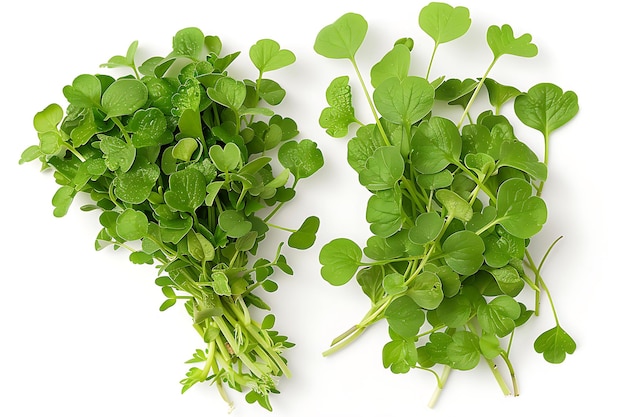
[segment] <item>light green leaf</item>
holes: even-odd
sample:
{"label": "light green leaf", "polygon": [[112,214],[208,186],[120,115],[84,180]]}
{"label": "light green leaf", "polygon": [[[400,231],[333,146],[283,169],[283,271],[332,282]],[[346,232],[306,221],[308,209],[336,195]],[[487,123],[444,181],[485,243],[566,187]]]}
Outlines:
{"label": "light green leaf", "polygon": [[402,44],[396,44],[378,63],[373,66],[370,73],[372,87],[376,88],[384,81],[389,78],[397,78],[401,80],[405,79],[408,75],[410,66],[410,52],[406,45]]}
{"label": "light green leaf", "polygon": [[63,88],[63,93],[69,103],[77,107],[84,108],[100,107],[101,93],[101,84],[96,76],[88,74],[84,74],[76,77],[71,86],[67,86]]}
{"label": "light green leaf", "polygon": [[118,79],[106,89],[102,95],[102,107],[109,118],[133,114],[137,110],[141,108],[148,100],[148,90],[145,84],[139,80],[131,79]]}
{"label": "light green leaf", "polygon": [[464,199],[453,191],[446,189],[440,189],[435,194],[438,201],[442,204],[446,211],[446,215],[453,218],[456,218],[464,222],[470,221],[473,215],[473,210],[469,203]]}
{"label": "light green leaf", "polygon": [[323,28],[318,34],[315,40],[314,49],[317,53],[325,57],[335,59],[349,59],[353,60],[365,37],[368,29],[368,25],[366,20],[361,15],[353,13],[346,13],[333,23]]}
{"label": "light green leaf", "polygon": [[332,80],[326,91],[326,99],[330,107],[324,108],[321,113],[319,119],[319,123],[322,128],[326,129],[326,133],[331,137],[340,138],[347,135],[349,126],[357,121],[352,103],[352,98],[351,89],[348,76],[341,76]]}
{"label": "light green leaf", "polygon": [[455,124],[448,119],[441,117],[433,117],[426,121],[420,123],[416,132],[411,141],[414,152],[413,151],[412,161],[418,171],[423,174],[434,174],[439,172],[446,168],[449,164],[458,162],[461,154],[462,146],[462,141],[461,136]]}
{"label": "light green leaf", "polygon": [[533,57],[537,55],[538,51],[537,46],[531,42],[533,37],[529,34],[525,34],[517,38],[514,37],[513,31],[510,25],[506,24],[501,27],[493,25],[488,28],[487,35],[487,42],[494,55],[494,60],[496,60],[503,55],[508,54],[523,57]]}
{"label": "light green leaf", "polygon": [[447,264],[456,272],[462,275],[470,275],[476,273],[483,263],[483,259],[484,245],[483,240],[475,233],[467,230],[463,230],[454,233],[446,238],[443,244],[442,249],[444,253],[444,258]]}
{"label": "light green leaf", "polygon": [[252,62],[259,71],[262,74],[268,71],[276,70],[285,67],[294,63],[296,59],[295,55],[289,50],[281,49],[279,44],[275,41],[270,39],[262,39],[253,44],[249,51],[249,55]]}
{"label": "light green leaf", "polygon": [[331,284],[337,286],[343,285],[350,281],[357,271],[361,264],[362,258],[362,252],[360,248],[356,243],[349,239],[343,238],[338,238],[331,241],[322,247],[319,256],[319,260],[322,266],[321,270],[321,274],[324,279]]}
{"label": "light green leaf", "polygon": [[424,271],[417,276],[413,284],[407,292],[407,295],[412,298],[414,302],[422,308],[429,310],[436,309],[440,304],[444,298],[444,295],[441,282],[439,278],[435,273],[428,271]]}
{"label": "light green leaf", "polygon": [[119,215],[116,220],[116,230],[118,235],[125,240],[130,241],[141,239],[147,235],[148,231],[148,220],[145,214],[141,211],[128,208]]}
{"label": "light green leaf", "polygon": [[411,297],[405,295],[393,300],[386,309],[384,314],[391,329],[397,334],[405,339],[409,339],[416,336],[425,321],[425,314],[419,307]]}
{"label": "light green leaf", "polygon": [[543,133],[546,138],[551,132],[569,122],[577,113],[579,109],[577,95],[571,91],[564,92],[561,88],[553,84],[547,83],[541,83],[530,88],[528,92],[517,97],[514,105],[515,113],[524,124]]}
{"label": "light green leaf", "polygon": [[400,148],[393,146],[384,146],[375,150],[371,157],[367,159],[365,167],[359,174],[359,182],[369,190],[374,191],[386,190],[393,188],[402,177],[404,172],[405,161],[400,152]]}
{"label": "light green leaf", "polygon": [[292,140],[284,143],[278,150],[278,158],[280,163],[293,174],[296,180],[309,177],[319,170],[323,166],[324,162],[323,154],[314,141],[308,139],[304,139],[299,141]]}
{"label": "light green leaf", "polygon": [[188,168],[181,171],[174,172],[169,178],[169,189],[164,194],[164,198],[167,205],[176,210],[184,212],[193,213],[204,202],[206,195],[206,181],[204,176],[198,169]]}
{"label": "light green leaf", "polygon": [[409,76],[401,80],[398,78],[388,78],[379,85],[375,90],[373,94],[374,103],[377,109],[384,118],[393,123],[409,126],[424,118],[431,110],[434,102],[434,89],[430,83],[424,78],[413,76]]}
{"label": "light green leaf", "polygon": [[415,226],[409,229],[408,238],[413,242],[417,244],[425,244],[434,241],[440,233],[444,225],[444,221],[437,212],[426,212],[428,213],[423,213],[418,216],[415,222]]}
{"label": "light green leaf", "polygon": [[421,28],[425,32],[434,40],[436,45],[454,40],[462,36],[468,31],[471,24],[471,20],[469,16],[469,10],[465,7],[453,7],[445,3],[437,2],[431,2],[421,10],[418,21]]}
{"label": "light green leaf", "polygon": [[542,353],[545,360],[554,364],[562,363],[565,359],[567,354],[573,354],[576,348],[576,343],[568,333],[558,325],[553,328],[546,331],[539,336],[535,341],[534,348],[537,353]]}

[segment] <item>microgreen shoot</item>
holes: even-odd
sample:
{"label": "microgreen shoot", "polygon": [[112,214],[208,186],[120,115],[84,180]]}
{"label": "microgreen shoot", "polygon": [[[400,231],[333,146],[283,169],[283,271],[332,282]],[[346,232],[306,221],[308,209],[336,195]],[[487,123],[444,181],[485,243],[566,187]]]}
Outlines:
{"label": "microgreen shoot", "polygon": [[[577,346],[561,325],[541,269],[553,244],[537,267],[528,247],[547,222],[547,206],[541,195],[547,177],[549,139],[553,131],[570,121],[578,111],[577,95],[549,83],[538,84],[525,91],[488,78],[493,66],[506,56],[532,58],[539,52],[529,33],[516,37],[510,25],[490,26],[485,37],[493,56],[482,76],[463,80],[443,77],[430,80],[434,57],[441,46],[468,33],[471,23],[468,9],[433,1],[419,12],[419,27],[435,42],[424,77],[410,74],[413,39],[401,38],[370,70],[372,93],[365,83],[356,56],[367,35],[368,22],[356,13],[345,14],[319,32],[313,50],[329,59],[347,59],[352,65],[362,91],[369,105],[373,121],[367,125],[355,118],[350,78],[344,74],[332,80],[325,94],[329,106],[321,111],[320,124],[332,138],[343,138],[356,129],[347,146],[347,161],[358,174],[359,183],[371,193],[364,213],[372,234],[364,247],[349,239],[338,237],[322,246],[319,256],[322,277],[333,286],[344,285],[354,277],[372,303],[361,321],[334,339],[324,355],[330,355],[353,343],[370,326],[382,320],[388,324],[390,340],[382,348],[382,365],[397,374],[415,369],[426,370],[436,376],[437,388],[429,405],[434,406],[451,370],[472,370],[483,360],[488,364],[503,394],[520,393],[510,354],[515,329],[537,314],[540,297],[547,295],[556,325],[538,336],[533,348],[549,362],[561,363]],[[513,131],[519,122],[541,133],[545,141],[543,162]],[[440,112],[436,102],[462,107],[459,119],[451,120],[449,109]],[[536,294],[535,310],[528,310],[519,296],[527,292]],[[512,391],[495,363],[503,360],[510,377]],[[486,93],[489,105],[479,110],[476,98]],[[511,102],[517,120],[503,114]]]}
{"label": "microgreen shoot", "polygon": [[[296,183],[314,174],[324,163],[322,153],[311,139],[297,141],[298,129],[294,120],[275,113],[271,106],[280,104],[287,92],[265,74],[292,65],[296,56],[271,39],[260,40],[249,49],[249,57],[259,73],[255,79],[234,79],[226,70],[240,52],[223,56],[221,40],[215,36],[205,36],[199,28],[189,27],[174,34],[171,52],[165,57],[151,57],[138,66],[135,61],[138,42],[133,42],[124,56],[114,56],[102,67],[131,69],[131,75],[118,78],[106,75],[79,74],[62,92],[69,103],[65,109],[53,103],[33,117],[40,143],[25,150],[20,162],[40,160],[44,168],[53,169],[59,188],[52,199],[55,217],[65,216],[78,193],[87,193],[94,201],[83,209],[100,211],[101,230],[96,239],[96,249],[127,248],[133,263],[158,265],[157,283],[165,298],[159,310],[166,310],[182,302],[204,344],[188,362],[193,365],[181,381],[183,393],[202,381],[214,385],[226,402],[231,403],[225,387],[244,393],[247,401],[271,410],[270,395],[277,393],[278,378],[291,375],[283,352],[295,345],[273,328],[276,320],[270,313],[257,322],[249,308],[270,309],[255,290],[276,291],[279,285],[273,278],[277,269],[288,275],[294,274],[283,253],[283,243],[278,244],[273,260],[262,258],[259,249],[271,228],[288,231],[288,246],[304,250],[314,245],[320,220],[312,215],[297,228],[269,223],[280,207],[294,197]],[[282,167],[277,173],[272,163],[275,158]]]}

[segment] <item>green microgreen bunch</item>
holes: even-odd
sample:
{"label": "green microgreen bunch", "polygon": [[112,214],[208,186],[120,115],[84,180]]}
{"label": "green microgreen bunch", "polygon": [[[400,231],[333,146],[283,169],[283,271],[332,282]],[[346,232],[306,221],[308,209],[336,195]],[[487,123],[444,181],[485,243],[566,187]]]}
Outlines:
{"label": "green microgreen bunch", "polygon": [[[329,107],[323,109],[318,122],[332,138],[346,137],[354,125],[357,131],[347,144],[347,162],[358,174],[359,183],[371,193],[364,213],[372,234],[363,248],[349,238],[336,238],[323,246],[319,255],[322,277],[332,285],[343,285],[355,278],[372,305],[360,322],[336,338],[324,355],[329,355],[349,345],[372,324],[384,319],[388,326],[389,339],[382,349],[382,364],[394,373],[405,373],[413,369],[429,370],[437,379],[437,389],[429,405],[433,406],[451,370],[472,370],[484,359],[505,394],[519,394],[510,354],[515,329],[539,313],[539,301],[543,294],[547,295],[556,325],[538,336],[533,347],[550,363],[559,363],[575,350],[575,342],[560,325],[550,292],[540,272],[548,253],[537,263],[529,251],[530,242],[547,221],[547,206],[541,195],[547,176],[549,142],[552,132],[572,119],[578,111],[577,95],[550,83],[537,84],[524,92],[488,77],[493,67],[501,58],[535,56],[538,51],[529,34],[516,37],[509,25],[489,27],[485,37],[494,57],[481,77],[465,79],[439,77],[431,80],[432,63],[439,47],[466,34],[471,24],[468,8],[430,2],[419,14],[419,26],[435,43],[425,76],[411,75],[411,55],[414,44],[412,38],[402,38],[370,69],[371,94],[355,57],[366,36],[369,23],[359,14],[347,13],[320,31],[314,43],[315,52],[330,59],[346,59],[351,63],[374,120],[365,124],[356,117],[349,76],[336,77],[325,92]],[[540,132],[545,140],[543,161],[515,134],[518,121]],[[502,361],[509,372],[513,389],[509,388],[494,361]],[[525,293],[535,294],[534,311],[521,302]],[[512,101],[516,120],[501,112]],[[477,103],[486,92],[489,104],[479,109]]]}
{"label": "green microgreen bunch", "polygon": [[249,307],[271,310],[255,290],[276,291],[278,286],[272,275],[278,270],[289,275],[294,274],[282,251],[284,243],[271,250],[271,260],[258,254],[271,228],[288,232],[288,246],[305,250],[313,245],[319,225],[318,217],[309,217],[298,227],[272,224],[272,219],[283,204],[294,198],[296,183],[314,174],[324,164],[322,153],[311,139],[295,140],[299,133],[295,121],[270,109],[282,102],[286,92],[276,81],[266,78],[266,74],[292,64],[296,57],[273,40],[261,39],[249,49],[249,57],[258,71],[257,79],[236,79],[226,71],[240,53],[222,54],[222,42],[217,36],[205,36],[199,28],[186,28],[174,34],[172,50],[166,57],[154,56],[136,65],[137,42],[132,42],[125,56],[114,56],[102,67],[130,69],[131,74],[117,78],[107,75],[81,74],[62,90],[68,107],[52,104],[33,117],[40,143],[25,150],[20,162],[40,160],[44,168],[52,170],[60,187],[52,199],[55,217],[64,216],[78,193],[88,195],[93,202],[82,207],[83,211],[97,210],[102,228],[95,242],[97,251],[109,246],[127,249],[134,264],[155,264],[158,268],[157,284],[165,296],[161,311],[182,302],[204,344],[188,362],[192,365],[182,382],[182,392],[203,381],[214,385],[230,405],[226,387],[245,393],[246,400],[271,410],[270,394],[277,393],[278,378],[291,375],[283,352],[295,345],[274,329],[275,318],[271,313],[256,321]]}

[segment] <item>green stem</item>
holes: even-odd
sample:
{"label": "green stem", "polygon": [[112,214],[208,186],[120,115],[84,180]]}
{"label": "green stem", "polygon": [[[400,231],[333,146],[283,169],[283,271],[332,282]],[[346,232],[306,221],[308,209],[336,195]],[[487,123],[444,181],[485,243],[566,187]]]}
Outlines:
{"label": "green stem", "polygon": [[510,375],[513,388],[513,395],[515,396],[519,396],[519,389],[513,366],[508,356],[509,355],[504,352],[502,352],[500,356],[501,356],[506,365],[509,370]]}
{"label": "green stem", "polygon": [[434,408],[447,381],[452,369],[449,365],[445,365],[443,369],[441,377],[437,377],[437,386],[435,390],[432,395],[428,405],[429,408]]}
{"label": "green stem", "polygon": [[469,111],[475,100],[485,80],[493,67],[497,61],[497,56],[492,61],[488,68],[476,87],[465,109],[457,126],[459,128],[461,127],[465,119],[468,115]]}
{"label": "green stem", "polygon": [[376,122],[377,126],[386,145],[390,146],[391,144],[380,122],[379,117],[374,104],[368,90],[357,64],[355,58],[350,58],[350,61],[352,64],[359,80],[362,89],[367,100],[368,104]]}

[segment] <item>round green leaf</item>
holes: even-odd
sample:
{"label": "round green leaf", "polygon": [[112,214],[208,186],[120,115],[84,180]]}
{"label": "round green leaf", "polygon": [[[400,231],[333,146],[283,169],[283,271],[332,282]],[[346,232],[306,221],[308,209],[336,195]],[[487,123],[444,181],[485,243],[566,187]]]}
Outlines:
{"label": "round green leaf", "polygon": [[462,141],[461,136],[455,124],[448,119],[440,117],[432,117],[432,118],[419,124],[418,128],[411,141],[414,152],[413,151],[412,161],[416,169],[423,174],[434,174],[439,172],[446,168],[449,164],[458,162],[461,154],[462,146]]}
{"label": "round green leaf", "polygon": [[425,244],[434,241],[441,231],[444,225],[444,221],[437,212],[427,212],[419,215],[416,220],[415,226],[409,229],[408,238],[413,242],[417,244]]}
{"label": "round green leaf", "polygon": [[134,79],[129,79],[123,78],[115,81],[105,90],[102,96],[102,107],[109,118],[132,114],[146,103],[148,99],[148,90],[145,84],[138,80]]}
{"label": "round green leaf", "polygon": [[407,295],[412,298],[415,303],[421,307],[428,310],[432,310],[438,307],[444,298],[444,295],[441,282],[438,276],[432,272],[426,271],[419,274],[415,279],[413,284],[407,292]]}
{"label": "round green leaf", "polygon": [[334,22],[321,30],[316,37],[314,45],[314,50],[319,54],[325,57],[335,59],[354,59],[356,52],[360,47],[364,39],[368,29],[368,25],[366,20],[361,15],[353,13],[346,13]]}
{"label": "round green leaf", "polygon": [[463,230],[454,233],[445,240],[442,246],[446,263],[456,272],[462,275],[470,275],[476,273],[483,263],[483,254],[485,247],[482,239],[475,233],[467,230]]}
{"label": "round green leaf", "polygon": [[129,241],[141,239],[148,233],[148,220],[146,216],[143,212],[128,208],[119,215],[116,220],[116,230],[118,235],[125,240]]}
{"label": "round green leaf", "polygon": [[299,141],[292,140],[285,143],[278,149],[278,156],[279,162],[293,174],[296,179],[306,178],[312,175],[322,167],[324,163],[322,152],[314,141],[306,139]]}
{"label": "round green leaf", "polygon": [[374,103],[377,109],[384,118],[393,123],[405,126],[409,126],[417,122],[426,116],[431,110],[434,103],[435,91],[431,84],[424,78],[413,76],[409,76],[401,80],[395,77],[385,79],[375,90],[373,94]]}
{"label": "round green leaf", "polygon": [[412,298],[405,295],[393,300],[386,309],[384,313],[390,328],[398,335],[406,339],[412,338],[416,336],[425,321],[425,314]]}
{"label": "round green leaf", "polygon": [[338,238],[331,241],[322,247],[319,256],[319,260],[322,266],[321,270],[321,274],[324,279],[331,284],[336,286],[343,285],[350,281],[361,265],[362,255],[361,249],[356,243],[349,239],[343,238]]}

